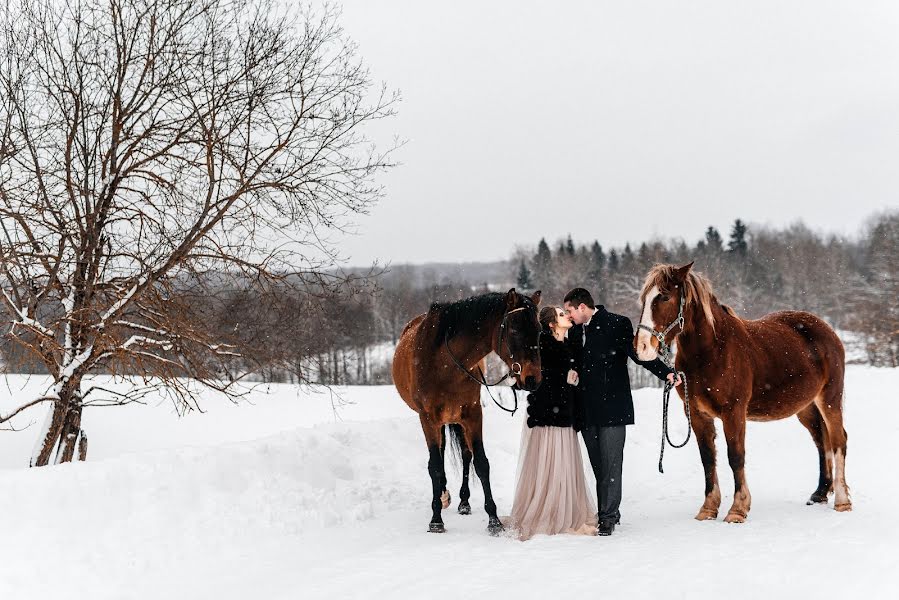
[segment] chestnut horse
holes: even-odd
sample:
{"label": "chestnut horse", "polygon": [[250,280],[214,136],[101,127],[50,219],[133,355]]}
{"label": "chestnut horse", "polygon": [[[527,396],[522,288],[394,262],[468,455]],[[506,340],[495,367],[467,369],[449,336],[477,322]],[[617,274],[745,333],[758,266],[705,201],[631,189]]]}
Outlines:
{"label": "chestnut horse", "polygon": [[692,263],[685,266],[657,265],[649,273],[640,296],[642,308],[641,324],[633,342],[640,360],[653,360],[659,353],[666,354],[671,344],[677,340],[676,369],[686,372],[690,415],[705,473],[705,500],[695,519],[717,519],[721,498],[716,469],[714,418],[721,418],[735,487],[734,500],[724,521],[731,523],[744,522],[750,509],[751,497],[744,470],[746,420],[774,421],[795,415],[811,434],[819,452],[819,484],[807,503],[827,503],[829,493],[835,492],[835,510],[851,511],[849,492],[845,479],[846,434],[842,412],[845,360],[844,347],[834,331],[816,315],[798,311],[775,312],[755,321],[738,318],[732,309],[719,303],[705,277],[691,271]]}
{"label": "chestnut horse", "polygon": [[460,447],[463,464],[463,476],[458,510],[460,514],[470,514],[468,478],[472,460],[484,491],[486,511],[489,517],[488,531],[493,535],[504,529],[497,515],[489,480],[489,468],[482,437],[482,409],[480,401],[480,382],[484,382],[480,363],[492,350],[506,363],[516,386],[529,390],[537,389],[541,381],[539,346],[540,327],[537,312],[540,295],[539,290],[530,298],[517,293],[514,288],[507,293],[491,293],[448,304],[433,304],[427,313],[416,317],[406,325],[395,351],[392,369],[394,383],[401,397],[419,416],[429,454],[428,469],[432,484],[432,517],[428,530],[439,534],[445,531],[441,511],[450,503],[444,464],[446,438],[445,425],[452,441]]}

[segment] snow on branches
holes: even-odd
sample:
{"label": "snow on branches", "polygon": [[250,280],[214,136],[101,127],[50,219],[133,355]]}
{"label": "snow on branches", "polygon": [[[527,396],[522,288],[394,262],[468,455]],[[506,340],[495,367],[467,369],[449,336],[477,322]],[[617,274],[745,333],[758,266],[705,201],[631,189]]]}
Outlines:
{"label": "snow on branches", "polygon": [[202,317],[196,299],[230,286],[289,292],[322,279],[334,253],[322,234],[345,227],[346,219],[372,205],[382,193],[373,176],[392,165],[390,151],[378,152],[364,136],[364,124],[392,116],[397,95],[375,85],[338,24],[336,10],[294,12],[268,0],[234,3],[222,0],[89,0],[73,4],[13,0],[2,17],[0,80],[0,298],[9,326],[5,335],[46,367],[55,382],[51,410],[32,463],[47,464],[55,447],[58,460],[70,459],[81,432],[82,378],[98,370],[171,387],[187,408],[196,400],[183,378],[192,378],[229,393],[229,363],[247,357],[233,338]]}

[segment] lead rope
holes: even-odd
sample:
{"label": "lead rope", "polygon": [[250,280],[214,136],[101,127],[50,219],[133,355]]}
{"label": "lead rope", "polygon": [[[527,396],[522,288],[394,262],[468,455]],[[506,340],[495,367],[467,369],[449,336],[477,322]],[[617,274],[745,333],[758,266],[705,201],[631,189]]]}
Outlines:
{"label": "lead rope", "polygon": [[[668,409],[671,391],[675,387],[673,383],[666,381],[663,394],[662,435],[658,468],[660,473],[664,473],[663,466],[663,460],[666,441],[675,449],[684,448],[691,438],[692,427],[689,403],[689,397],[686,374],[682,371],[674,371],[675,375],[680,378],[684,387],[684,403],[688,426],[686,438],[681,444],[675,444],[671,441],[668,429]],[[657,339],[659,343],[658,353],[663,363],[669,368],[674,369],[673,353],[671,348],[665,341],[665,337],[677,325],[683,332],[684,320],[685,294],[681,293],[677,318],[669,324],[663,332],[659,332],[641,323],[638,328],[647,331]]]}
{"label": "lead rope", "polygon": [[691,437],[692,429],[691,418],[689,406],[689,398],[686,375],[683,371],[676,371],[676,375],[680,378],[684,387],[684,399],[685,411],[687,419],[687,432],[686,439],[680,444],[676,444],[671,441],[668,426],[668,409],[671,391],[674,387],[673,383],[666,381],[663,396],[662,435],[658,468],[660,473],[664,473],[663,466],[663,460],[666,442],[675,449],[682,448],[688,443]]}

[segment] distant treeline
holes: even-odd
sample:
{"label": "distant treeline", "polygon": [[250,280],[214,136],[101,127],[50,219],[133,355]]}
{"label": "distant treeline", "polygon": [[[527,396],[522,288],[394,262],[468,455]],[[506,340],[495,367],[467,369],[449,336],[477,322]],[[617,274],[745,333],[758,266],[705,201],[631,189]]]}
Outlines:
{"label": "distant treeline", "polygon": [[567,290],[579,285],[592,290],[598,301],[623,314],[636,317],[639,311],[638,298],[647,270],[658,262],[683,264],[695,260],[697,269],[709,277],[720,301],[729,305],[741,316],[753,319],[774,311],[787,309],[806,310],[820,315],[836,328],[854,334],[859,339],[869,364],[895,366],[899,363],[899,213],[893,212],[874,218],[862,235],[852,240],[833,235],[821,235],[800,224],[781,229],[750,228],[740,220],[735,220],[726,240],[716,228],[708,226],[704,238],[690,245],[684,240],[659,240],[605,249],[598,240],[588,245],[576,245],[571,238],[557,243],[553,249],[543,238],[532,251],[520,251],[514,260],[517,285],[524,288],[541,288],[545,298],[561,298]]}
{"label": "distant treeline", "polygon": [[[773,311],[789,309],[813,311],[853,340],[852,356],[877,366],[899,366],[899,211],[874,217],[859,235],[852,239],[815,232],[801,223],[779,229],[748,226],[737,218],[725,236],[714,227],[708,227],[703,238],[690,243],[680,239],[656,240],[605,249],[599,240],[584,244],[569,238],[549,243],[543,238],[534,247],[518,249],[502,271],[482,268],[469,275],[463,266],[453,270],[447,266],[396,266],[378,278],[378,291],[360,309],[373,328],[372,337],[378,343],[394,344],[406,322],[426,310],[432,301],[450,301],[491,290],[502,290],[514,286],[525,291],[542,289],[544,301],[560,303],[566,292],[577,285],[591,289],[599,303],[636,321],[639,314],[638,295],[649,267],[660,262],[680,263],[695,261],[697,269],[709,277],[720,300],[733,308],[741,317],[756,318]],[[634,372],[639,384],[652,384],[652,378],[639,369]],[[380,382],[390,369],[377,371]]]}
{"label": "distant treeline", "polygon": [[371,302],[379,340],[395,341],[406,321],[426,310],[432,300],[448,301],[489,290],[499,290],[514,286],[525,291],[542,289],[545,302],[560,302],[566,292],[577,286],[589,288],[600,303],[635,320],[639,313],[638,296],[649,268],[660,261],[681,264],[695,260],[697,269],[709,277],[720,301],[732,307],[741,316],[752,319],[777,310],[806,310],[816,313],[853,339],[853,356],[861,356],[866,363],[882,366],[899,366],[899,211],[874,217],[859,235],[852,239],[815,232],[801,223],[779,229],[749,226],[737,218],[725,235],[710,225],[702,238],[691,243],[680,239],[656,240],[620,247],[604,247],[599,240],[578,244],[570,237],[549,243],[543,238],[534,247],[518,249],[506,267],[505,277],[480,270],[475,278],[464,277],[466,273],[407,266],[396,268],[379,278],[380,289]]}
{"label": "distant treeline", "polygon": [[[504,264],[396,266],[379,273],[359,275],[333,287],[310,287],[305,294],[279,293],[277,286],[261,289],[251,281],[205,283],[202,293],[191,291],[192,318],[207,320],[225,343],[232,344],[241,356],[234,358],[223,378],[246,377],[278,382],[304,381],[336,385],[389,383],[391,350],[406,323],[436,301],[452,301],[480,293],[517,287],[524,291],[542,289],[545,302],[559,302],[568,290],[579,285],[592,291],[598,302],[635,320],[639,314],[638,297],[647,270],[657,262],[684,263],[695,260],[697,269],[709,277],[720,300],[750,319],[780,309],[810,310],[858,340],[865,362],[875,365],[899,366],[899,212],[875,217],[861,235],[854,239],[819,234],[800,224],[781,229],[754,228],[737,219],[726,236],[710,226],[701,241],[657,240],[606,248],[597,240],[584,245],[569,238],[549,243],[543,238],[533,247],[520,249]],[[37,362],[28,359],[15,344],[2,344],[3,357],[10,370],[41,372]],[[637,385],[652,383],[639,369]]]}

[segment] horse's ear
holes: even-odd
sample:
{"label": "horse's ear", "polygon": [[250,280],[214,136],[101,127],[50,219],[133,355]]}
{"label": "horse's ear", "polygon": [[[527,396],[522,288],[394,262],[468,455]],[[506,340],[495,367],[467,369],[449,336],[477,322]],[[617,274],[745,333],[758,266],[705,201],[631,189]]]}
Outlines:
{"label": "horse's ear", "polygon": [[679,281],[685,281],[694,264],[695,261],[691,261],[690,263],[679,268],[675,270],[675,278]]}
{"label": "horse's ear", "polygon": [[531,299],[535,306],[539,306],[541,299],[541,291],[539,290],[532,294]]}
{"label": "horse's ear", "polygon": [[516,307],[517,301],[517,294],[515,288],[511,288],[505,296],[506,310],[512,310]]}

